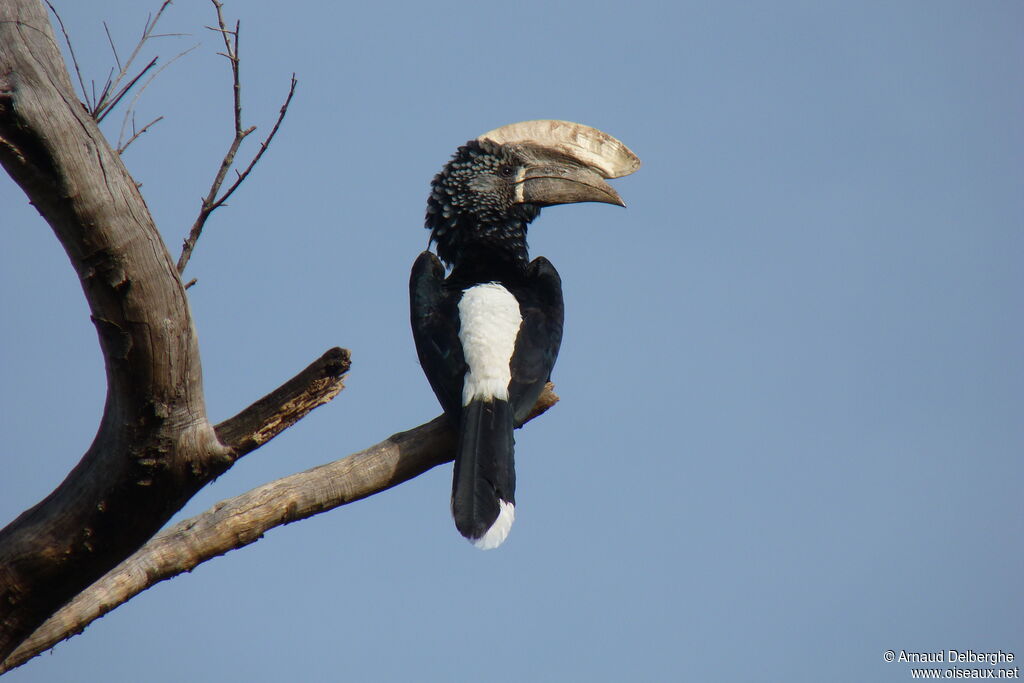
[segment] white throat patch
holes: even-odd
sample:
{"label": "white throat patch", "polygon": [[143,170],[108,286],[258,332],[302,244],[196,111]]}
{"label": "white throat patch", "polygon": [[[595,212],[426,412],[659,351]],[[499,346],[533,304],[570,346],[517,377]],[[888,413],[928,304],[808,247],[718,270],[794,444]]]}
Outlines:
{"label": "white throat patch", "polygon": [[476,398],[487,400],[498,399],[507,400],[511,375],[510,364],[522,319],[518,302],[512,294],[502,285],[493,282],[473,286],[465,290],[458,306],[460,322],[459,336],[468,370],[464,381],[463,406]]}

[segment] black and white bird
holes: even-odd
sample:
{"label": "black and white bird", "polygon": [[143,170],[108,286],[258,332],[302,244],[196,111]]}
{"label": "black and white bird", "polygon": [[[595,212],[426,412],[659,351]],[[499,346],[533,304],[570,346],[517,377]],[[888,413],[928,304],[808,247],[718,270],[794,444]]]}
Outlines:
{"label": "black and white bird", "polygon": [[458,429],[451,507],[457,530],[480,549],[496,548],[507,538],[515,513],[514,429],[524,422],[549,379],[562,339],[563,305],[560,277],[552,264],[542,256],[529,261],[526,230],[544,206],[580,202],[601,202],[625,206],[617,192],[604,180],[630,174],[639,168],[640,161],[623,143],[596,129],[566,121],[542,120],[511,124],[491,131],[461,146],[432,182],[425,221],[438,255],[426,250],[415,261],[410,279],[411,321],[418,356],[425,373],[447,416]]}

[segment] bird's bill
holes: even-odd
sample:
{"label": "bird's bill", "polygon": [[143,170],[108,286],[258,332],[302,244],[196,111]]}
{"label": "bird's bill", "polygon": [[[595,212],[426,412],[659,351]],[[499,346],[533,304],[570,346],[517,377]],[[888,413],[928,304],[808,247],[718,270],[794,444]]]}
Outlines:
{"label": "bird's bill", "polygon": [[532,120],[506,125],[479,136],[478,141],[489,141],[505,146],[513,146],[528,163],[516,182],[516,201],[541,206],[585,202],[598,202],[625,206],[620,196],[605,180],[625,176],[640,168],[640,159],[620,141],[604,132],[578,123],[556,120]]}
{"label": "bird's bill", "polygon": [[607,183],[599,172],[589,167],[564,164],[547,164],[528,168],[516,185],[516,199],[521,203],[527,203],[539,206],[587,202],[598,202],[612,204],[624,207],[625,205],[618,193]]}

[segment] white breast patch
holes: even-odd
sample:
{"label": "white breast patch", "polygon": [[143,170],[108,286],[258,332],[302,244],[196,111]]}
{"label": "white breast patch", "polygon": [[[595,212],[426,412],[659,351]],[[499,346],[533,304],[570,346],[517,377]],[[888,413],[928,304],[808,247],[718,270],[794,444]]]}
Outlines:
{"label": "white breast patch", "polygon": [[465,290],[458,306],[460,322],[459,336],[465,360],[469,368],[464,381],[463,406],[475,398],[507,400],[511,375],[510,364],[522,319],[518,302],[504,286],[493,282],[473,286]]}

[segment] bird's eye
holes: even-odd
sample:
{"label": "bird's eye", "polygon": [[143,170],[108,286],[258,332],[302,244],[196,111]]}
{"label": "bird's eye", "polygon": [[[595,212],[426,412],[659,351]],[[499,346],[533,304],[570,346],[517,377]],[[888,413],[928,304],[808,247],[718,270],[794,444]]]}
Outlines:
{"label": "bird's eye", "polygon": [[508,164],[501,164],[498,169],[498,173],[501,177],[508,178],[512,177],[514,174],[514,170],[512,166]]}

